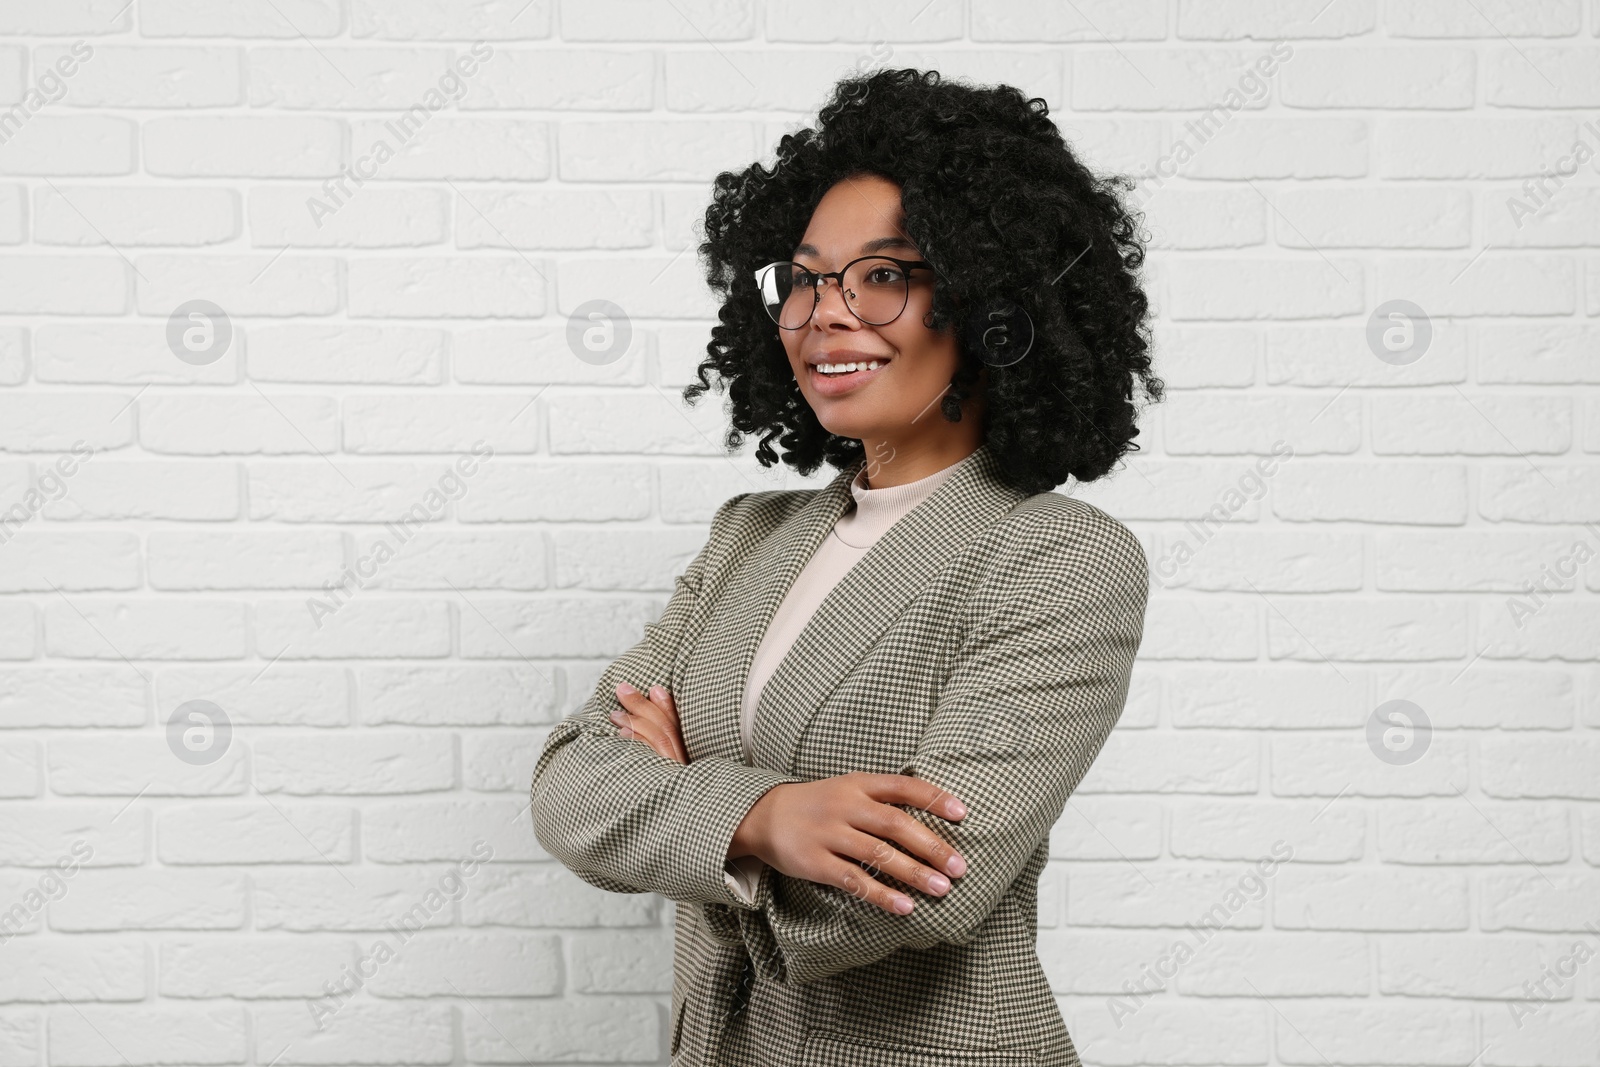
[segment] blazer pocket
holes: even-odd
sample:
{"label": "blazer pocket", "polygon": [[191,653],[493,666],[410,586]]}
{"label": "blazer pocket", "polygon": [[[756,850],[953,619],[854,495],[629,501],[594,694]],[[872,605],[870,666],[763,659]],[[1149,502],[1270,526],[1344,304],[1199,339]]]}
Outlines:
{"label": "blazer pocket", "polygon": [[1031,1067],[1039,1062],[1037,1050],[997,1050],[989,1051],[903,1046],[884,1046],[861,1043],[832,1032],[808,1029],[804,1041],[804,1052],[801,1059],[808,1067]]}

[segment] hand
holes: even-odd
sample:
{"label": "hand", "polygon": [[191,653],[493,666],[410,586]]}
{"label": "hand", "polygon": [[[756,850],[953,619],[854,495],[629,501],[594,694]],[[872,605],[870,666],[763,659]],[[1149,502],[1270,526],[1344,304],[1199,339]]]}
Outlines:
{"label": "hand", "polygon": [[619,683],[615,694],[624,707],[612,711],[610,718],[619,728],[619,736],[634,737],[644,742],[659,754],[684,764],[690,763],[682,738],[675,704],[665,687],[658,685],[651,687],[651,695],[648,699],[628,683]]}
{"label": "hand", "polygon": [[[908,914],[915,905],[909,897],[889,889],[855,862],[869,862],[873,869],[939,897],[952,888],[946,874],[957,878],[967,871],[965,861],[946,841],[895,805],[907,805],[956,822],[967,814],[960,801],[930,782],[907,775],[856,772],[810,782],[781,784],[767,791],[752,808],[734,834],[728,858],[752,854],[783,874],[841,888],[855,897],[896,914]],[[888,844],[890,840],[907,847],[912,857]]]}

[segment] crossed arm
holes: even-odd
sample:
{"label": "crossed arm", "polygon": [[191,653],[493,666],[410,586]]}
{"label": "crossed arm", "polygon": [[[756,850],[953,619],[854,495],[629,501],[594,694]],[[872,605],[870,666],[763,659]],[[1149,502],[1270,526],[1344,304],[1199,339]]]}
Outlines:
{"label": "crossed arm", "polygon": [[711,546],[723,540],[743,494],[724,503],[716,513],[707,546],[675,582],[675,589],[659,622],[647,624],[645,637],[608,667],[585,706],[553,728],[533,772],[530,801],[535,836],[543,848],[589,884],[617,893],[655,892],[681,903],[719,903],[746,908],[750,906],[730,889],[724,866],[734,831],[761,795],[777,784],[803,780],[721,757],[706,757],[684,765],[619,734],[607,716],[616,705],[615,686],[623,680],[642,690],[668,677],[680,640],[696,606]]}
{"label": "crossed arm", "polygon": [[915,894],[916,906],[909,915],[892,914],[833,887],[761,869],[756,884],[782,877],[782,892],[758,892],[761,906],[735,912],[742,939],[767,978],[788,985],[810,982],[882,959],[898,949],[969,943],[1049,832],[1122,713],[1134,657],[1142,636],[1148,581],[1143,554],[1131,536],[1119,529],[1096,549],[1057,540],[1027,545],[1012,560],[1011,588],[997,591],[997,608],[967,643],[951,681],[903,774],[931,781],[965,802],[967,815],[954,823],[927,811],[908,809],[911,816],[948,841],[967,861],[967,870],[943,896]]}
{"label": "crossed arm", "polygon": [[[1025,531],[983,595],[994,607],[968,638],[946,690],[903,773],[932,782],[966,802],[967,815],[957,823],[915,808],[908,813],[951,844],[967,860],[967,871],[941,896],[918,896],[911,915],[892,914],[834,887],[759,869],[752,899],[732,889],[724,867],[734,832],[766,790],[799,779],[714,756],[682,764],[618,733],[608,718],[619,680],[642,689],[667,676],[682,628],[694,608],[706,553],[682,577],[661,621],[647,628],[647,638],[608,668],[585,708],[556,726],[535,769],[532,794],[535,831],[542,846],[590,884],[616,892],[653,892],[735,918],[742,938],[763,974],[783,984],[808,983],[885,957],[901,948],[968,943],[1045,838],[1121,714],[1141,633],[1149,579],[1138,542],[1118,525],[1086,520],[1065,537],[1059,526]],[[736,500],[718,510],[712,541]],[[772,880],[782,878],[782,893],[772,893]]]}

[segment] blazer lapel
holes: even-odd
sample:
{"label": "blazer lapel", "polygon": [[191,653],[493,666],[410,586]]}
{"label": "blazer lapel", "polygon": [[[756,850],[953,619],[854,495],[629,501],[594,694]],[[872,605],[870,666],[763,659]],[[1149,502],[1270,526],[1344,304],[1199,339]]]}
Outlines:
{"label": "blazer lapel", "polygon": [[716,607],[700,635],[689,661],[696,667],[685,672],[682,706],[711,709],[710,714],[680,716],[681,735],[692,760],[709,754],[743,761],[738,722],[746,682],[761,636],[796,577],[853,500],[849,488],[865,459],[840,473],[783,522],[741,565],[719,596]]}
{"label": "blazer lapel", "polygon": [[[1027,495],[1000,482],[994,454],[984,444],[926,499],[895,523],[828,593],[764,687],[757,705],[753,744],[755,765],[791,774],[797,745],[809,720],[898,615],[965,544],[988,529]],[[779,526],[729,583],[699,645],[733,657],[725,669],[713,671],[704,707],[716,710],[696,723],[683,722],[685,744],[693,751],[740,758],[739,711],[751,665],[764,632],[799,573],[853,502],[850,487],[865,460],[842,472]]]}

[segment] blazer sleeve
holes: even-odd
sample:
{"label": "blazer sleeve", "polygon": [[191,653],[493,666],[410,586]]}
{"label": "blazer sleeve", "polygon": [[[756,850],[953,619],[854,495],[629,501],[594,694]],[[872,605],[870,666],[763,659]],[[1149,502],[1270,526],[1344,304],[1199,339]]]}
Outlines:
{"label": "blazer sleeve", "polygon": [[775,879],[779,886],[760,895],[761,907],[736,912],[741,937],[762,974],[787,986],[811,982],[884,958],[899,949],[969,943],[1048,834],[1121,715],[1142,631],[1148,588],[1147,564],[1138,542],[1120,523],[1095,510],[1082,525],[1070,520],[1064,536],[1060,519],[1019,538],[996,579],[985,584],[985,618],[967,637],[955,669],[910,761],[899,772],[928,780],[964,800],[968,814],[958,823],[903,805],[903,809],[954,846],[969,865],[944,896],[929,895],[863,863],[863,873],[911,896],[916,906],[910,915],[891,914],[837,888],[762,870],[759,885]]}
{"label": "blazer sleeve", "polygon": [[534,831],[540,846],[586,882],[614,893],[654,892],[679,902],[721,903],[747,910],[753,904],[735,892],[725,865],[733,833],[760,796],[775,785],[803,780],[721,757],[704,757],[685,765],[661,755],[640,740],[621,737],[608,715],[618,705],[614,687],[624,680],[642,691],[667,679],[715,548],[731,539],[742,494],[724,503],[716,513],[707,545],[675,583],[675,589],[659,621],[646,625],[645,637],[606,669],[584,707],[555,725],[534,768],[529,801]]}

